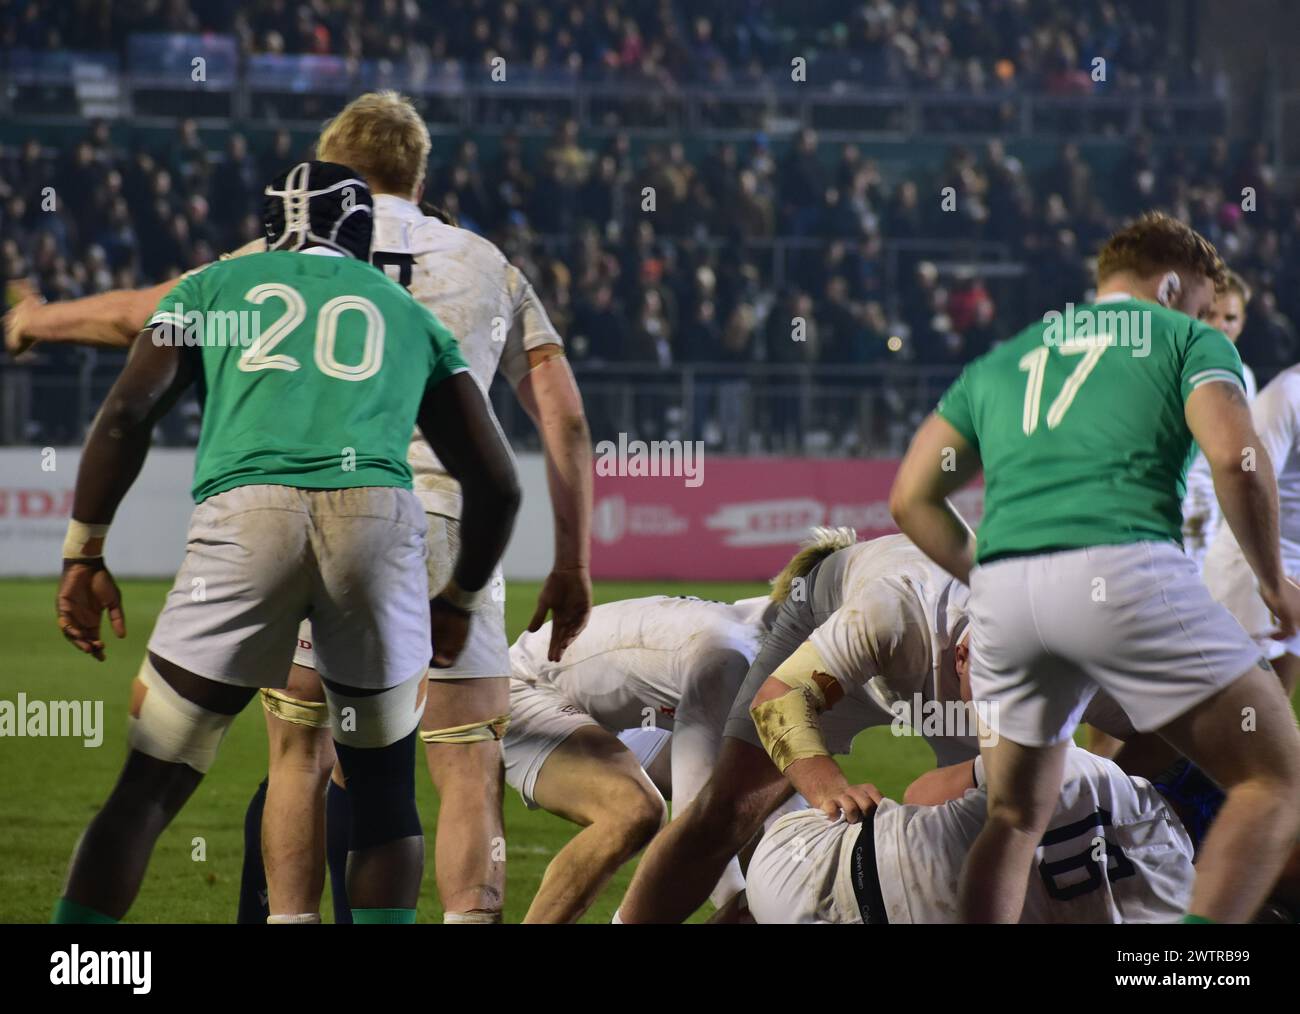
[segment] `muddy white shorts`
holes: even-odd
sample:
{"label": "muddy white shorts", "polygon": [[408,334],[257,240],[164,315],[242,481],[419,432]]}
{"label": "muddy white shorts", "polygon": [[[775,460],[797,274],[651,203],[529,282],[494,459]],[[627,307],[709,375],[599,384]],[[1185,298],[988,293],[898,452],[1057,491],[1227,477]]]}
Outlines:
{"label": "muddy white shorts", "polygon": [[[446,680],[507,676],[510,672],[505,624],[505,583],[499,563],[489,582],[489,591],[473,611],[466,643],[454,666],[444,669],[429,669],[428,676],[433,679]],[[431,513],[426,515],[427,525],[427,581],[416,596],[417,604],[427,612],[429,599],[445,586],[452,573],[459,550],[459,520]],[[315,669],[314,632],[320,632],[320,617],[313,621],[304,621],[297,633],[297,645],[293,659],[295,664]]]}
{"label": "muddy white shorts", "polygon": [[510,694],[511,723],[502,742],[506,783],[519,792],[528,808],[537,808],[533,793],[539,773],[547,759],[574,731],[584,726],[600,726],[597,721],[563,695],[547,685],[539,685],[512,678]]}
{"label": "muddy white shorts", "polygon": [[410,490],[382,487],[311,491],[276,485],[247,485],[213,496],[197,506],[191,520],[185,557],[147,647],[155,654],[199,676],[233,685],[284,688],[300,623],[309,616],[317,620],[322,634],[316,646],[320,673],[327,679],[353,688],[384,689],[402,684],[426,668],[431,654],[424,557],[425,514]]}
{"label": "muddy white shorts", "polygon": [[[1300,656],[1300,633],[1285,641],[1272,639],[1271,634],[1277,627],[1277,623],[1260,594],[1257,578],[1247,562],[1230,530],[1225,525],[1212,542],[1205,559],[1203,579],[1213,598],[1227,609],[1253,639],[1263,654],[1272,661],[1288,653]],[[1285,570],[1294,580],[1300,572],[1300,561],[1284,559]]]}
{"label": "muddy white shorts", "polygon": [[1158,729],[1227,686],[1255,664],[1266,665],[1257,646],[1223,606],[1215,602],[1199,577],[1195,564],[1172,543],[1150,541],[1007,558],[974,568],[971,580],[971,686],[975,700],[989,703],[988,719],[1000,735],[1024,746],[1047,746],[1069,738],[1097,689],[1104,690],[1142,733]]}

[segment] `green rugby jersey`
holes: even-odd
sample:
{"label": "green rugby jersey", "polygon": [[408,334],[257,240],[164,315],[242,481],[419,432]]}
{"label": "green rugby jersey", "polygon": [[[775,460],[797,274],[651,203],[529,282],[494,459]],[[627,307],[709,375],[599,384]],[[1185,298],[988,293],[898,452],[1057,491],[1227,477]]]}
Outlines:
{"label": "green rugby jersey", "polygon": [[467,368],[455,339],[431,312],[376,267],[349,257],[290,252],[268,252],[223,260],[183,279],[161,302],[149,324],[173,324],[189,353],[198,356],[196,371],[203,416],[192,491],[195,503],[241,485],[266,484],[323,489],[381,486],[412,487],[406,451],[425,389]]}
{"label": "green rugby jersey", "polygon": [[1123,298],[1056,311],[967,366],[936,408],[980,453],[985,477],[984,515],[977,534],[977,561],[1004,554],[1153,540],[1181,542],[1181,508],[1187,468],[1196,449],[1184,415],[1184,400],[1201,384],[1225,379],[1243,386],[1240,355],[1222,333],[1183,314],[1146,301]]}

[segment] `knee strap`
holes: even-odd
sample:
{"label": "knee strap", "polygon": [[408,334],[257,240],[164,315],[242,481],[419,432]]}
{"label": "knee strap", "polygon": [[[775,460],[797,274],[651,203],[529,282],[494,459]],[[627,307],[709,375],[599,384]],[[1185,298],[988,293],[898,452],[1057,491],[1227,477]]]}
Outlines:
{"label": "knee strap", "polygon": [[205,775],[214,760],[221,742],[236,716],[211,712],[181,696],[155,669],[146,655],[137,678],[136,696],[131,711],[128,740],[130,748],[165,762],[185,764]]}
{"label": "knee strap", "polygon": [[328,728],[330,724],[328,708],[326,702],[312,702],[299,700],[275,689],[263,688],[260,692],[261,702],[266,712],[287,723],[313,728]]}
{"label": "knee strap", "polygon": [[510,714],[506,714],[473,723],[436,730],[420,731],[420,738],[427,744],[467,744],[490,741],[499,741],[505,736],[510,720]]}

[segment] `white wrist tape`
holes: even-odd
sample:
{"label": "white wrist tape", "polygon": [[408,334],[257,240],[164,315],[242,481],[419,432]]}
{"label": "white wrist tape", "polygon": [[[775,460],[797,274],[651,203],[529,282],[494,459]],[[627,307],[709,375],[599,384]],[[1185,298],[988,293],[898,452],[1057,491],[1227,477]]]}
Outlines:
{"label": "white wrist tape", "polygon": [[70,519],[62,551],[63,560],[90,560],[102,558],[106,537],[110,526],[106,524],[87,524],[74,519]]}
{"label": "white wrist tape", "polygon": [[477,591],[471,592],[462,589],[452,577],[439,594],[443,598],[458,608],[468,612],[474,612],[487,594],[490,583]]}

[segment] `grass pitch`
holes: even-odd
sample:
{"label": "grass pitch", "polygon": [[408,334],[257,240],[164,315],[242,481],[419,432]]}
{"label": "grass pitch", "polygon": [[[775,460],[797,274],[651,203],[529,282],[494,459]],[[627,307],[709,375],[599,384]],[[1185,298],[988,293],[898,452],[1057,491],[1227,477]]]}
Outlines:
{"label": "grass pitch", "polygon": [[[103,700],[103,743],[95,749],[68,738],[0,738],[0,922],[46,922],[57,899],[75,841],[110,791],[124,757],[128,692],[170,581],[122,581],[128,636],[124,642],[110,637],[104,664],[74,651],[58,633],[54,619],[55,581],[0,580],[0,698],[15,701],[21,691],[30,700]],[[230,923],[235,919],[243,848],[243,819],[249,799],[267,770],[263,711],[254,701],[236,721],[210,774],[157,845],[141,894],[127,918],[132,923]],[[507,787],[505,801],[508,865],[505,921],[521,920],[551,858],[578,828],[545,812],[527,810],[518,795]],[[859,735],[846,767],[853,782],[871,780],[886,794],[898,798],[911,779],[934,764],[932,754],[920,739],[895,738],[883,727]],[[687,594],[726,600],[766,593],[761,584],[664,584],[604,582],[595,587],[596,602],[660,593]],[[425,879],[419,906],[420,922],[440,922],[442,914],[433,878],[433,830],[439,806],[420,758],[419,804],[428,840]],[[507,626],[512,640],[524,628],[535,605],[538,583],[513,581],[508,589]],[[608,922],[625,890],[635,864],[630,862],[613,880],[583,921]],[[327,888],[322,911],[327,922],[333,917]]]}

